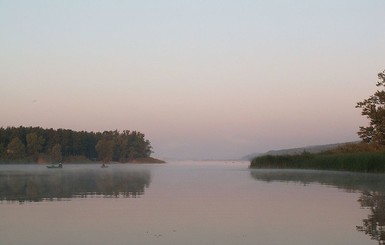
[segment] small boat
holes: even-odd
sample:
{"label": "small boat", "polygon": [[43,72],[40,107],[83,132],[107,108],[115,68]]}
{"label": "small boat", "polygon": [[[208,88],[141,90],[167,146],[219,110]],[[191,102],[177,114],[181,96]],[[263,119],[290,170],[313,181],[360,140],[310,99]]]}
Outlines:
{"label": "small boat", "polygon": [[49,168],[63,168],[63,167],[62,163],[57,163],[59,164],[52,164],[45,167]]}

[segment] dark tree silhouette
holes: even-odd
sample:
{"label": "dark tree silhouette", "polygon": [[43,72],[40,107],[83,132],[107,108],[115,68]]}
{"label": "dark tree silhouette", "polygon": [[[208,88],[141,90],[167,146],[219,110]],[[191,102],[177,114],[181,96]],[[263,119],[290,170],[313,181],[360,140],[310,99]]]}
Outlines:
{"label": "dark tree silhouette", "polygon": [[127,162],[138,158],[149,157],[152,152],[151,142],[145,139],[145,135],[139,132],[126,130],[119,132],[120,131],[88,132],[84,131],[78,132],[67,129],[45,129],[38,127],[10,127],[4,128],[0,127],[0,159],[7,160],[16,160],[26,157],[36,160],[38,155],[47,156],[55,161],[60,161],[61,157],[65,159],[72,156],[83,156],[89,159],[94,160]]}
{"label": "dark tree silhouette", "polygon": [[367,143],[371,143],[376,144],[380,146],[385,146],[385,91],[383,90],[385,86],[385,71],[378,73],[379,80],[375,86],[382,88],[381,90],[378,90],[372,95],[369,98],[357,103],[356,108],[362,109],[361,114],[369,119],[369,126],[361,126],[358,134],[363,141]]}

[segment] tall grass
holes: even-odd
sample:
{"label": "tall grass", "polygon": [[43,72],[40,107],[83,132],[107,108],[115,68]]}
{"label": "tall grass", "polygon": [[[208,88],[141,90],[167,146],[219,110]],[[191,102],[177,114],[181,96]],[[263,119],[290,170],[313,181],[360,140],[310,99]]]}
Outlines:
{"label": "tall grass", "polygon": [[296,155],[285,155],[277,156],[267,155],[254,158],[251,162],[250,168],[277,168],[306,169],[329,170],[364,172],[385,173],[385,151],[375,152],[335,152],[328,152],[316,154],[305,153]]}

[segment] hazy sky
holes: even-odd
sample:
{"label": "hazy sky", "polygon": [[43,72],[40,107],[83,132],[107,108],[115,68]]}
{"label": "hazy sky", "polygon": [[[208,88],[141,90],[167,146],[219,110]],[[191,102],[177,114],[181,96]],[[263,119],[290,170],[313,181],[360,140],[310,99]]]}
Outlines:
{"label": "hazy sky", "polygon": [[192,159],[235,158],[254,152],[263,152],[268,150],[357,140],[358,127],[368,122],[355,107],[356,102],[363,100],[376,90],[377,73],[385,69],[385,0],[379,0],[194,0],[145,0],[141,1],[53,0],[0,0],[0,126],[40,126],[44,128],[66,128],[76,130],[96,131],[129,129],[141,131],[152,143],[157,157],[172,157]]}

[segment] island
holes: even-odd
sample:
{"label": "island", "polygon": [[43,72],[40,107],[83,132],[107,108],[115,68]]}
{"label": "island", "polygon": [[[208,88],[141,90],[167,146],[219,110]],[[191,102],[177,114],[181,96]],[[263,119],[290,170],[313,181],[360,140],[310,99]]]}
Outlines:
{"label": "island", "polygon": [[111,162],[128,163],[164,163],[164,161],[150,157],[153,151],[150,142],[143,133],[136,131],[125,130],[121,132],[117,130],[98,132],[76,131],[68,129],[44,129],[40,127],[28,127],[21,126],[17,127],[12,127],[0,128],[0,163],[57,163],[61,162],[70,163],[85,163],[96,162],[107,163]]}

